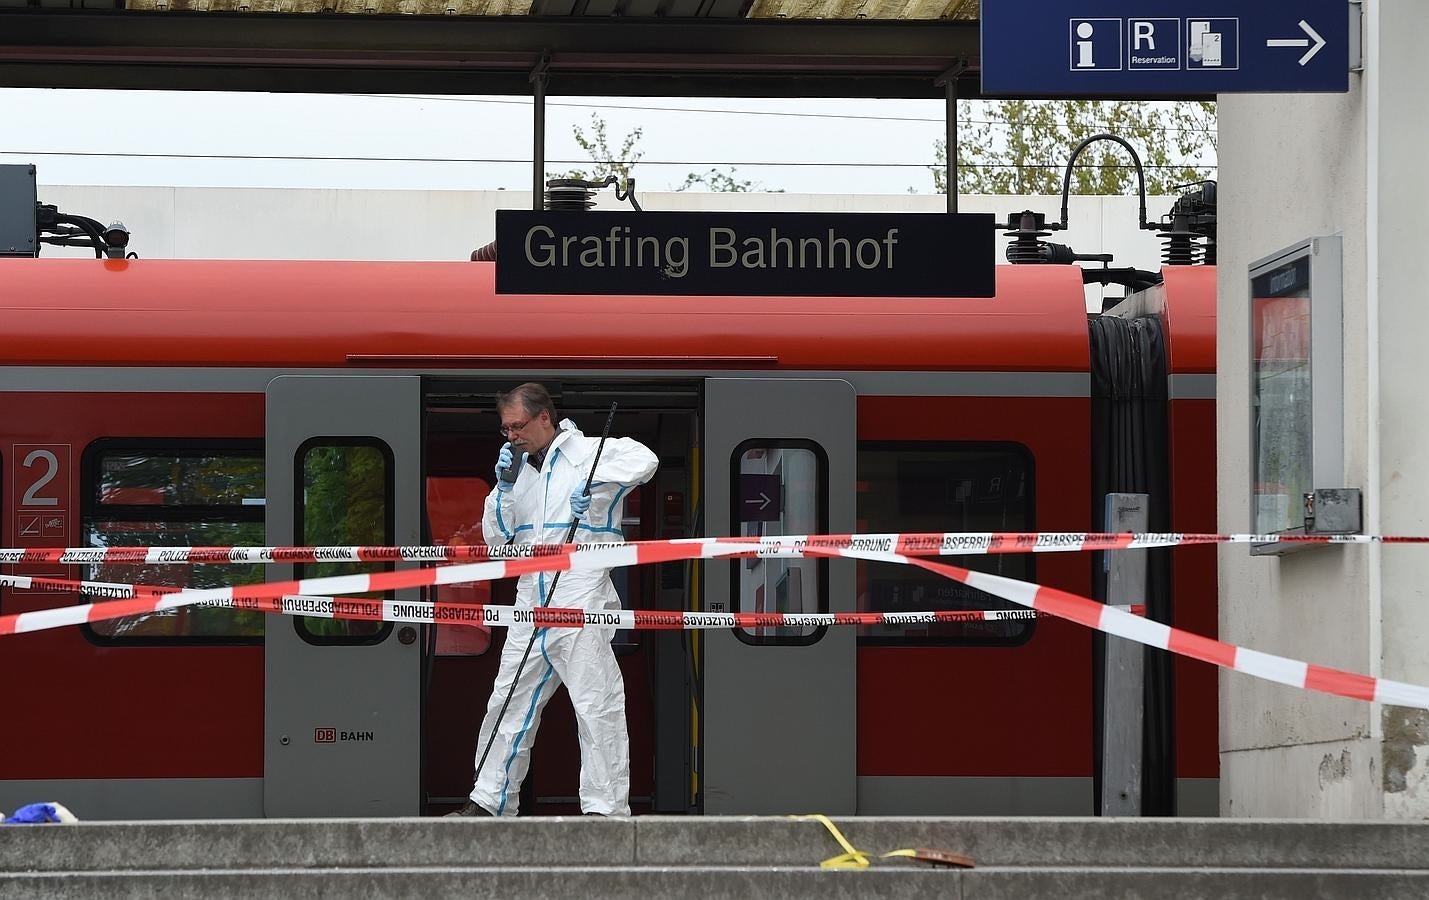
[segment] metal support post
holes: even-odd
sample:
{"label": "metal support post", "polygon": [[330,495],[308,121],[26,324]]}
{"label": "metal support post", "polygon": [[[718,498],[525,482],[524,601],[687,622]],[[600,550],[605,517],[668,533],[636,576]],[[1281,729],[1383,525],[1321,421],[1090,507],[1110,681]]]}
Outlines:
{"label": "metal support post", "polygon": [[[1144,646],[1119,637],[1107,636],[1105,642],[1103,690],[1101,808],[1102,816],[1139,816],[1142,812],[1142,795],[1144,695]],[[1147,592],[1147,550],[1120,550],[1106,553],[1107,567],[1106,603],[1115,605],[1144,604]],[[1149,521],[1149,495],[1140,493],[1111,493],[1106,495],[1106,530],[1110,532],[1146,532]]]}
{"label": "metal support post", "polygon": [[545,103],[548,78],[549,57],[543,55],[531,73],[529,80],[533,87],[533,145],[533,169],[532,210],[539,211],[543,209],[544,203],[545,175],[544,171],[545,159],[544,151],[545,131]]}
{"label": "metal support post", "polygon": [[945,87],[946,108],[945,113],[945,134],[946,164],[945,181],[947,189],[947,213],[958,213],[957,166],[958,146],[957,79],[968,67],[966,60],[959,60],[955,65],[944,72],[934,83]]}

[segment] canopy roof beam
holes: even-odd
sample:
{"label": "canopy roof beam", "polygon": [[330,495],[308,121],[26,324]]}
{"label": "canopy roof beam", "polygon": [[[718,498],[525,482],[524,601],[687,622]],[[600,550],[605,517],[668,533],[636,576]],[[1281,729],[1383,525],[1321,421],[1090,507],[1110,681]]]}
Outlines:
{"label": "canopy roof beam", "polygon": [[957,96],[968,100],[981,96],[977,72],[978,22],[965,20],[796,20],[780,19],[482,16],[358,16],[230,13],[170,14],[36,8],[0,8],[0,86],[306,92],[426,92],[452,94],[528,95],[533,71],[546,56],[550,96],[901,97],[940,99],[946,92],[934,81],[962,59],[969,65],[958,77]]}

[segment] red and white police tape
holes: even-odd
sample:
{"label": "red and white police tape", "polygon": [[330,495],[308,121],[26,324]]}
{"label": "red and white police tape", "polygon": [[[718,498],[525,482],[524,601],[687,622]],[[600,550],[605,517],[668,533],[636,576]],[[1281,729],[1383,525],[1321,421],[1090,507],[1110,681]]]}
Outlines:
{"label": "red and white police tape", "polygon": [[[690,611],[594,611],[565,607],[547,607],[528,610],[506,605],[413,601],[384,601],[289,594],[279,596],[215,598],[183,605],[199,608],[221,608],[277,614],[339,619],[507,627],[520,623],[544,627],[609,627],[641,630],[773,627],[815,627],[835,625],[921,624],[1032,619],[1052,616],[1032,610],[957,610],[808,614],[762,613],[702,613]],[[0,587],[73,593],[110,600],[168,597],[185,592],[179,587],[63,579],[50,577],[0,575]],[[116,617],[113,604],[95,605],[89,622]],[[16,631],[44,630],[48,625],[36,614],[28,614],[24,625]],[[154,605],[140,614],[172,611],[173,605]],[[1116,607],[1141,616],[1146,608],[1140,604]],[[585,545],[584,550],[632,545],[607,544]],[[724,554],[732,558],[752,555],[747,544],[741,553]],[[0,634],[6,633],[0,620]]]}
{"label": "red and white police tape", "polygon": [[[551,628],[574,628],[597,627],[640,630],[706,630],[740,628],[806,628],[854,625],[896,625],[1012,621],[1054,617],[1033,609],[915,611],[891,613],[867,612],[835,613],[712,613],[688,611],[600,610],[563,607],[520,608],[508,605],[464,604],[444,602],[371,600],[295,595],[256,601],[214,601],[195,604],[197,608],[255,609],[264,613],[325,618],[408,623],[506,627],[522,625]],[[1145,614],[1143,605],[1117,606],[1134,614]]]}
{"label": "red and white police tape", "polygon": [[[1065,591],[931,561],[894,554],[859,554],[859,558],[911,564],[1026,607],[1072,621],[1096,630],[1263,679],[1295,687],[1362,700],[1429,709],[1429,688],[1307,663],[1218,641],[1155,622]],[[811,551],[812,555],[824,555],[824,551]]]}
{"label": "red and white police tape", "polygon": [[72,591],[93,596],[116,598],[100,604],[82,604],[0,616],[0,635],[43,630],[206,603],[233,601],[233,608],[259,610],[258,601],[290,595],[344,595],[503,579],[537,572],[605,569],[699,558],[715,558],[748,553],[748,544],[670,541],[617,545],[588,545],[580,551],[536,557],[361,574],[333,576],[197,590],[141,585],[78,581],[36,576],[0,575],[0,587]]}
{"label": "red and white police tape", "polygon": [[[616,545],[588,545],[576,552],[399,571],[327,577],[205,590],[184,590],[157,596],[164,588],[105,584],[105,588],[148,592],[150,596],[0,616],[0,635],[34,631],[206,603],[258,610],[262,601],[290,595],[350,594],[508,578],[534,572],[603,569],[700,558],[725,558],[749,553],[749,541],[711,539]],[[1299,688],[1364,700],[1429,709],[1429,688],[1320,666],[1252,650],[1172,628],[1064,591],[888,551],[859,549],[856,535],[848,547],[827,547],[824,540],[804,539],[803,547],[759,547],[759,555],[843,557],[917,566],[1036,611],[1067,619],[1107,633],[1253,676]],[[0,586],[28,587],[37,580],[22,576],[2,576]],[[1336,540],[1340,543],[1369,543],[1372,536],[1351,536],[1362,540]],[[42,580],[52,586],[83,584],[55,579]],[[1422,541],[1396,538],[1399,543]],[[887,541],[887,536],[866,536]]]}
{"label": "red and white police tape", "polygon": [[554,556],[616,546],[663,545],[673,543],[753,545],[741,551],[753,555],[797,555],[801,548],[890,552],[911,556],[1062,552],[1160,548],[1225,543],[1238,544],[1291,543],[1308,544],[1429,543],[1429,536],[1229,534],[1187,533],[957,532],[949,533],[906,533],[705,538],[570,545],[550,544],[517,545],[262,547],[148,547],[0,548],[0,564],[35,563],[87,564],[185,564],[218,563],[247,564],[336,562],[461,562]]}
{"label": "red and white police tape", "polygon": [[[415,601],[393,601],[288,594],[274,597],[200,600],[183,606],[194,608],[217,608],[319,618],[504,627],[520,624],[560,628],[603,627],[642,630],[695,630],[735,628],[838,626],[842,625],[921,624],[1054,618],[1049,614],[1025,609],[1003,610],[943,610],[890,613],[718,613],[630,610],[595,611],[566,607],[520,608],[508,605]],[[119,599],[173,596],[182,592],[181,588],[0,575],[0,586],[62,591]],[[26,614],[27,620],[16,632],[42,630],[62,624],[47,625],[37,616]],[[89,622],[122,617],[112,614],[113,604],[97,604]],[[178,607],[150,604],[138,615],[169,612]],[[1140,604],[1116,607],[1140,615],[1146,611]],[[7,633],[0,622],[0,634]]]}

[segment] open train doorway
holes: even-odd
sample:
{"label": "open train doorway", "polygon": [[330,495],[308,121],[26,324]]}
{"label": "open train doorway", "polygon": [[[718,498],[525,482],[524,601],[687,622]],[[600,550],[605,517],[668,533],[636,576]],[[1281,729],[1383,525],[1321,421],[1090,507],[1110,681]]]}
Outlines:
{"label": "open train doorway", "polygon": [[[702,534],[697,490],[701,380],[636,380],[598,375],[577,379],[532,373],[510,377],[433,377],[423,380],[423,542],[438,544],[480,544],[483,503],[494,486],[494,464],[503,442],[494,400],[523,381],[537,381],[549,389],[559,415],[590,435],[600,434],[613,401],[618,407],[610,434],[634,438],[654,450],[661,462],[653,479],[627,495],[623,521],[614,524],[627,540],[664,539]],[[612,640],[624,679],[631,754],[631,808],[635,814],[697,812],[696,782],[698,695],[697,649],[690,633],[622,630]],[[423,732],[424,814],[441,814],[464,803],[472,784],[477,735],[506,636],[504,629],[437,624],[423,634]],[[559,689],[543,711],[520,804],[523,815],[579,814],[579,751],[574,714],[566,692]],[[614,570],[611,575],[625,609],[672,610],[691,609],[696,567],[690,562]],[[483,584],[443,586],[435,599],[456,602],[509,604],[515,601],[514,579]],[[561,606],[558,586],[552,605]]]}

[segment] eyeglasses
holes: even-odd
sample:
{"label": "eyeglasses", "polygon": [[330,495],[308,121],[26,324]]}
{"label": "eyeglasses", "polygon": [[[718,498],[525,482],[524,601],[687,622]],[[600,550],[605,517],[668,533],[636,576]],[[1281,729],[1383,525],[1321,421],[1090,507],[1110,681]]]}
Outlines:
{"label": "eyeglasses", "polygon": [[530,425],[534,417],[520,422],[508,424],[502,424],[499,428],[499,432],[504,436],[509,437],[516,433],[520,433]]}

